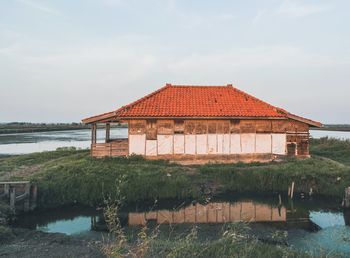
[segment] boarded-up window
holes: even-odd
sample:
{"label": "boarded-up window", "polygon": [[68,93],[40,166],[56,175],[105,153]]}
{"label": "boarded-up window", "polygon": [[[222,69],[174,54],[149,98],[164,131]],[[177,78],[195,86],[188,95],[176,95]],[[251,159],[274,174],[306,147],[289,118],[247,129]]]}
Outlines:
{"label": "boarded-up window", "polygon": [[195,122],[195,133],[198,134],[206,134],[207,132],[207,121],[205,120],[201,121],[199,121]]}
{"label": "boarded-up window", "polygon": [[217,132],[217,123],[214,121],[209,121],[208,124],[208,133],[211,134],[216,134]]}
{"label": "boarded-up window", "polygon": [[146,133],[146,140],[156,140],[157,138],[157,124],[156,120],[152,120],[154,119],[150,120],[147,120]]}
{"label": "boarded-up window", "polygon": [[296,135],[297,149],[297,155],[309,155],[309,136],[307,135],[298,135],[297,137]]}
{"label": "boarded-up window", "polygon": [[230,133],[233,134],[239,134],[240,132],[240,120],[231,120],[230,123]]}
{"label": "boarded-up window", "polygon": [[217,133],[220,134],[228,134],[230,131],[230,121],[228,120],[226,121],[217,121]]}
{"label": "boarded-up window", "polygon": [[296,154],[296,145],[297,147],[296,143],[292,142],[288,143],[287,144],[287,155],[288,155],[292,156]]}
{"label": "boarded-up window", "polygon": [[134,135],[141,134],[145,134],[146,132],[146,120],[131,120],[129,123],[129,133]]}
{"label": "boarded-up window", "polygon": [[290,126],[290,122],[287,120],[276,120],[272,121],[272,132],[275,133],[286,133],[284,132],[288,131],[288,129]]}
{"label": "boarded-up window", "polygon": [[302,141],[298,144],[297,149],[298,155],[309,155],[309,141],[307,140],[300,140]]}
{"label": "boarded-up window", "polygon": [[271,133],[272,129],[272,124],[270,120],[258,120],[255,122],[256,128],[256,133]]}
{"label": "boarded-up window", "polygon": [[255,133],[256,131],[255,121],[251,121],[247,120],[249,121],[242,120],[240,124],[240,133]]}
{"label": "boarded-up window", "polygon": [[174,121],[172,120],[158,120],[157,123],[157,133],[160,135],[172,135],[174,132]]}
{"label": "boarded-up window", "polygon": [[287,137],[287,142],[297,142],[297,138],[299,138],[297,136],[292,134],[288,134]]}
{"label": "boarded-up window", "polygon": [[306,124],[301,122],[295,121],[290,121],[289,124],[288,131],[295,132],[308,132],[309,130],[309,126]]}
{"label": "boarded-up window", "polygon": [[190,120],[186,120],[185,123],[185,134],[195,134],[195,122]]}
{"label": "boarded-up window", "polygon": [[182,120],[175,120],[174,123],[174,133],[177,134],[184,134],[184,121]]}

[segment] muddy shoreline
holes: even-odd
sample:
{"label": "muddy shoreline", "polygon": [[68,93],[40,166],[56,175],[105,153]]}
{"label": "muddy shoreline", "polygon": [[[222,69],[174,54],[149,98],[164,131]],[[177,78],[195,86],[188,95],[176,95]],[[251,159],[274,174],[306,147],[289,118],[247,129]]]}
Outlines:
{"label": "muddy shoreline", "polygon": [[90,257],[94,258],[105,257],[100,249],[101,242],[97,241],[89,241],[81,239],[78,239],[74,237],[59,233],[47,233],[34,230],[19,228],[8,228],[13,234],[8,234],[5,239],[1,239],[0,250],[0,257],[16,258],[19,257],[31,258],[42,257]]}

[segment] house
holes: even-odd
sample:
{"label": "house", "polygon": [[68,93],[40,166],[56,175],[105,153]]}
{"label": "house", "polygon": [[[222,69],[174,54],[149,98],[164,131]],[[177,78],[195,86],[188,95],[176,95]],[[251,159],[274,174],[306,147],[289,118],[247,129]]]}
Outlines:
{"label": "house", "polygon": [[[83,123],[92,124],[92,134],[91,155],[95,157],[109,156],[142,155],[150,159],[167,159],[195,163],[202,163],[210,161],[230,162],[239,161],[267,161],[283,155],[309,157],[309,127],[322,127],[321,123],[292,114],[280,108],[273,106],[238,89],[229,84],[225,86],[191,86],[166,84],[164,87],[130,104],[124,106],[114,111],[83,119]],[[128,139],[110,139],[110,123],[128,123]],[[105,143],[96,143],[96,130],[98,125],[104,124],[106,129]]]}

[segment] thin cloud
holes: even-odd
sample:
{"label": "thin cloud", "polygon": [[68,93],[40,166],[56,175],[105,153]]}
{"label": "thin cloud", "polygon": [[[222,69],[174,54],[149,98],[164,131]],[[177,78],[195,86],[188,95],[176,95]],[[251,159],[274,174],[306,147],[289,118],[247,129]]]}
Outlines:
{"label": "thin cloud", "polygon": [[302,17],[312,15],[318,13],[323,12],[329,9],[329,5],[319,4],[304,4],[294,0],[284,0],[277,10],[277,14],[290,16],[293,17]]}
{"label": "thin cloud", "polygon": [[252,22],[253,26],[254,25],[258,24],[263,17],[267,14],[267,10],[265,9],[261,9],[263,10],[258,10],[257,14],[253,17]]}
{"label": "thin cloud", "polygon": [[124,0],[98,0],[97,2],[101,3],[101,2],[105,5],[109,7],[117,7],[124,6],[128,3]]}
{"label": "thin cloud", "polygon": [[61,13],[55,9],[45,6],[37,2],[29,0],[17,0],[17,2],[22,4],[40,11],[49,14],[54,15],[58,15]]}

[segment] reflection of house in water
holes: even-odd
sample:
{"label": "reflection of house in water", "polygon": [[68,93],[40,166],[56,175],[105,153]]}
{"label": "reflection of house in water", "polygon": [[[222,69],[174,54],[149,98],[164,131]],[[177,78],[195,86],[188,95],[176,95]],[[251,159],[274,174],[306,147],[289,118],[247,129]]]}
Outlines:
{"label": "reflection of house in water", "polygon": [[265,204],[260,204],[249,201],[244,202],[230,203],[221,203],[220,202],[214,203],[210,203],[206,205],[202,205],[198,203],[178,210],[162,210],[147,212],[132,212],[128,214],[128,224],[132,226],[141,225],[146,225],[147,221],[154,220],[158,224],[208,223],[221,223],[245,221],[246,222],[281,222],[286,221],[286,208],[282,207],[280,208]]}

